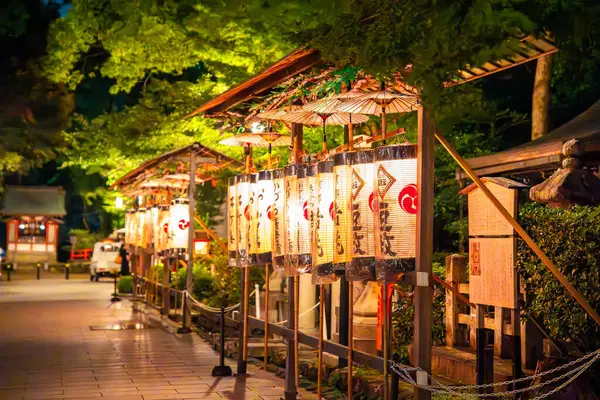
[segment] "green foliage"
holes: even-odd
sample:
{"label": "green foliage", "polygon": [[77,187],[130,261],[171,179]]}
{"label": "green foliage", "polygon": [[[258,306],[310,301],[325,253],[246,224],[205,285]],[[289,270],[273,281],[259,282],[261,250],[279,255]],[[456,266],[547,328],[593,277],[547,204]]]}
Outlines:
{"label": "green foliage", "polygon": [[121,293],[133,293],[133,277],[131,276],[123,276],[119,278],[118,283],[118,292]]}
{"label": "green foliage", "polygon": [[[599,266],[600,254],[600,207],[584,207],[578,206],[568,209],[551,208],[535,204],[528,204],[520,210],[520,218],[523,226],[534,240],[572,284],[588,301],[594,310],[600,308],[600,270]],[[526,297],[526,310],[543,323],[552,338],[576,343],[582,351],[591,351],[600,348],[600,330],[597,325],[568,293],[565,289],[523,241],[519,239],[517,265],[523,280]]]}
{"label": "green foliage", "polygon": [[[212,284],[213,278],[211,275],[208,267],[203,260],[199,260],[194,263],[193,274],[193,288],[192,290],[194,297],[200,301],[204,301],[210,298],[214,293],[212,290]],[[185,267],[177,270],[175,278],[175,287],[179,290],[184,290],[186,286],[186,282],[187,268]]]}
{"label": "green foliage", "polygon": [[74,250],[87,249],[94,248],[95,243],[102,240],[103,238],[101,234],[93,233],[83,229],[73,229],[69,231],[69,236],[76,239],[75,243],[73,246]]}

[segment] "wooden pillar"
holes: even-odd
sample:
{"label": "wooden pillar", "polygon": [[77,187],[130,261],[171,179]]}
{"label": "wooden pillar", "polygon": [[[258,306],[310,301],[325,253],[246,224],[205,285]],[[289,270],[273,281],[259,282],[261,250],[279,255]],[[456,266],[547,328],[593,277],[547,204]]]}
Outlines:
{"label": "wooden pillar", "polygon": [[[430,374],[431,370],[432,322],[432,290],[430,283],[432,268],[433,246],[433,214],[434,192],[433,186],[434,172],[434,139],[435,129],[430,111],[420,106],[418,110],[418,141],[417,164],[417,220],[416,233],[417,237],[416,246],[416,272],[414,328],[415,341],[414,345],[415,365]],[[415,400],[431,400],[431,392],[415,387],[414,392]],[[420,386],[429,384],[427,374],[417,372],[417,382]]]}
{"label": "wooden pillar", "polygon": [[[193,292],[193,281],[194,243],[195,207],[195,192],[196,186],[195,182],[196,172],[196,151],[199,145],[195,144],[190,151],[190,180],[188,192],[189,204],[189,211],[188,244],[186,257],[187,259],[186,284],[186,289],[191,295]],[[191,302],[185,301],[186,309],[184,313],[184,319],[183,326],[190,327],[191,323]]]}
{"label": "wooden pillar", "polygon": [[495,322],[494,329],[494,356],[498,357],[502,357],[503,353],[503,346],[502,341],[503,343],[504,327],[504,318],[503,320],[504,309],[503,307],[495,306],[494,318]]}
{"label": "wooden pillar", "polygon": [[486,346],[485,339],[485,323],[484,318],[485,306],[478,304],[476,308],[475,320],[476,338],[476,385],[483,385],[485,382],[485,350]]}
{"label": "wooden pillar", "polygon": [[[295,381],[295,343],[293,338],[286,339],[286,357],[285,366],[286,374],[284,396],[285,400],[295,400],[297,395],[297,389]],[[288,320],[287,325],[288,329],[293,330],[295,327],[294,322],[295,324],[294,283],[294,277],[288,277],[287,280],[288,303],[287,320]]]}
{"label": "wooden pillar", "polygon": [[459,300],[457,294],[458,292],[462,274],[466,266],[466,257],[454,253],[453,255],[447,256],[445,260],[446,266],[446,280],[453,290],[446,289],[446,344],[451,347],[463,344],[459,329],[458,319],[459,309]]}
{"label": "wooden pillar", "polygon": [[163,259],[162,283],[163,287],[162,300],[162,314],[169,316],[171,306],[170,301],[170,259],[166,254]]}

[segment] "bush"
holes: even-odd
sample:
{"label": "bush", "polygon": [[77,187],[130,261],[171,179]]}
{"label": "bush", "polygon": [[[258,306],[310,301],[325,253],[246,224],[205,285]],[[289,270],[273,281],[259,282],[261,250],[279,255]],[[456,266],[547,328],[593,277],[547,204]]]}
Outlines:
{"label": "bush", "polygon": [[93,248],[95,243],[102,240],[103,238],[102,234],[88,232],[87,230],[81,229],[73,229],[69,231],[69,235],[76,238],[75,244],[73,246],[74,250],[87,249]]}
{"label": "bush", "polygon": [[[529,204],[522,208],[520,215],[523,227],[566,277],[587,300],[594,309],[600,310],[600,207],[589,207],[577,206],[567,210],[542,206],[538,204]],[[517,265],[523,280],[526,297],[525,307],[528,312],[541,321],[553,338],[575,343],[583,351],[591,351],[600,347],[600,330],[595,323],[523,241],[519,240],[518,246]]]}
{"label": "bush", "polygon": [[121,276],[118,282],[118,292],[121,293],[133,293],[133,277],[131,276]]}

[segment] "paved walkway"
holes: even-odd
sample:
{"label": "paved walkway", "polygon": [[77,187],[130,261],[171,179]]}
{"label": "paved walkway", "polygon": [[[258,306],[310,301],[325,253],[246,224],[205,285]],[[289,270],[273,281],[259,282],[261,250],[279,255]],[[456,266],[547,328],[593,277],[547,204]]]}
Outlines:
{"label": "paved walkway", "polygon": [[[251,376],[244,378],[213,378],[210,371],[218,362],[218,355],[197,335],[176,335],[140,313],[133,313],[130,301],[110,304],[111,282],[47,281],[26,281],[0,282],[0,399],[91,399],[98,398],[147,400],[152,399],[249,399],[276,400],[283,394],[283,380],[261,370],[251,370]],[[115,330],[109,328],[119,325],[143,326],[147,329],[129,329]]]}

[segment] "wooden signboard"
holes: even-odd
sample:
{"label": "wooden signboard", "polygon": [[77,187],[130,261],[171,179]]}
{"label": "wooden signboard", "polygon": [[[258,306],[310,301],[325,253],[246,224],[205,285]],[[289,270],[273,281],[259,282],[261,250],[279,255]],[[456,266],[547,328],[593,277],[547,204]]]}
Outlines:
{"label": "wooden signboard", "polygon": [[[513,235],[513,228],[503,217],[481,190],[476,188],[468,192],[468,210],[469,236],[490,236]],[[515,189],[505,187],[489,181],[485,183],[488,188],[510,213],[515,216],[517,202]]]}
{"label": "wooden signboard", "polygon": [[515,259],[515,238],[511,237],[504,238],[470,238],[469,243],[469,299],[472,303],[496,306],[513,309],[517,307],[516,298],[514,261]]}

